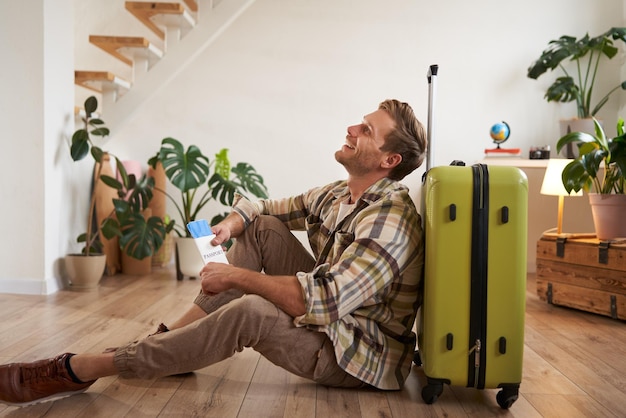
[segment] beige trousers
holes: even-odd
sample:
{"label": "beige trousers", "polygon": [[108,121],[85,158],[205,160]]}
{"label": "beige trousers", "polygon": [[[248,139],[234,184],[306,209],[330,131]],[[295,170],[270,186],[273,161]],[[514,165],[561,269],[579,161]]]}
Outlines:
{"label": "beige trousers", "polygon": [[[347,373],[337,365],[333,345],[326,334],[294,326],[293,318],[260,296],[244,294],[232,290],[214,296],[199,294],[195,301],[208,315],[182,328],[155,335],[119,348],[116,352],[114,361],[122,377],[153,378],[197,370],[228,358],[247,347],[253,348],[273,363],[299,376],[307,378],[324,385],[339,387],[366,387],[364,383]],[[235,265],[271,274],[294,274],[298,271],[311,271],[316,261],[283,224],[274,217],[261,216],[251,224],[239,238],[228,253],[229,261]]]}

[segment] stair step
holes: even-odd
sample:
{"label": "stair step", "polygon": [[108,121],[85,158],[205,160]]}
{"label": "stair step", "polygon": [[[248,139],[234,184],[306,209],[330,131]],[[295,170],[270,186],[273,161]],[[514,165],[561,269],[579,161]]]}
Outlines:
{"label": "stair step", "polygon": [[125,4],[126,9],[144,24],[162,40],[165,40],[165,32],[160,28],[158,24],[165,26],[179,26],[183,30],[189,30],[195,26],[195,20],[182,3],[141,2],[127,1]]}
{"label": "stair step", "polygon": [[132,67],[136,59],[147,60],[149,68],[163,57],[163,51],[151,43],[146,38],[140,37],[106,36],[89,35],[89,41],[93,44]]}
{"label": "stair step", "polygon": [[104,71],[75,71],[75,84],[100,93],[104,93],[107,90],[115,90],[119,96],[123,95],[131,86],[131,83],[121,78],[110,72]]}
{"label": "stair step", "polygon": [[198,4],[196,0],[184,0],[184,2],[191,11],[196,12],[198,11]]}

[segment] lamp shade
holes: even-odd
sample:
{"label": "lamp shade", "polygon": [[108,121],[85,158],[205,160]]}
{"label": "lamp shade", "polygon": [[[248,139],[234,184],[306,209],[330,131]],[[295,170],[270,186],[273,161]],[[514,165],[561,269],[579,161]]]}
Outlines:
{"label": "lamp shade", "polygon": [[545,195],[564,196],[582,196],[583,194],[582,189],[577,192],[568,193],[565,188],[562,181],[562,172],[566,165],[574,160],[568,159],[550,159],[545,173],[540,193]]}

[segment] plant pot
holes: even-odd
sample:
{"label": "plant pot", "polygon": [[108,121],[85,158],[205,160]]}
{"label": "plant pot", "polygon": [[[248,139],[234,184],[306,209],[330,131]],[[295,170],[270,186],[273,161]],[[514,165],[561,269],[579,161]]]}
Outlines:
{"label": "plant pot", "polygon": [[103,275],[106,264],[106,255],[100,254],[86,256],[82,254],[70,254],[65,256],[65,268],[69,282],[69,289],[77,291],[87,291],[96,289]]}
{"label": "plant pot", "polygon": [[152,266],[157,267],[164,267],[168,265],[171,261],[173,250],[173,237],[171,233],[166,234],[163,244],[152,258]]}
{"label": "plant pot", "polygon": [[141,276],[146,275],[151,273],[152,269],[152,257],[146,257],[141,260],[134,258],[121,251],[121,272],[126,275]]}
{"label": "plant pot", "polygon": [[[97,225],[102,225],[102,223],[114,210],[114,206],[113,199],[117,198],[117,190],[109,186],[100,179],[105,175],[115,177],[110,155],[107,153],[103,155],[102,164],[98,186],[95,190],[96,207],[95,208]],[[100,229],[100,238],[103,248],[103,252],[106,256],[106,274],[113,275],[120,270],[119,239],[117,236],[107,240]],[[96,161],[94,169],[94,177],[99,172],[99,165]]]}
{"label": "plant pot", "polygon": [[590,193],[589,197],[596,234],[598,239],[603,240],[610,240],[618,238],[626,238],[626,223],[623,218],[626,211],[626,195],[620,194],[602,194]]}
{"label": "plant pot", "polygon": [[193,238],[181,237],[177,237],[175,241],[176,245],[176,261],[177,279],[182,280],[183,276],[187,276],[191,278],[194,278],[198,276],[200,271],[204,266],[202,258]]}
{"label": "plant pot", "polygon": [[[560,131],[561,138],[571,132],[583,132],[588,133],[591,135],[595,135],[595,129],[593,119],[589,118],[581,119],[576,118],[559,121]],[[575,144],[571,143],[561,150],[561,156],[570,159],[578,158],[578,148]],[[604,123],[599,119],[598,121],[602,127]]]}

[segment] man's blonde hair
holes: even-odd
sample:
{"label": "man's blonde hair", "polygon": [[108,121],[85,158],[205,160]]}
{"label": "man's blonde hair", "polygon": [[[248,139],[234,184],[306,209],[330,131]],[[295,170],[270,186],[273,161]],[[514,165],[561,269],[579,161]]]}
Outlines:
{"label": "man's blonde hair", "polygon": [[393,99],[389,99],[380,103],[379,109],[385,111],[391,116],[395,123],[395,129],[388,134],[385,139],[385,143],[381,149],[383,151],[398,153],[402,156],[402,160],[399,165],[393,168],[387,177],[393,180],[401,180],[420,166],[423,162],[425,156],[427,145],[427,139],[424,127],[416,117],[411,107],[406,103]]}

